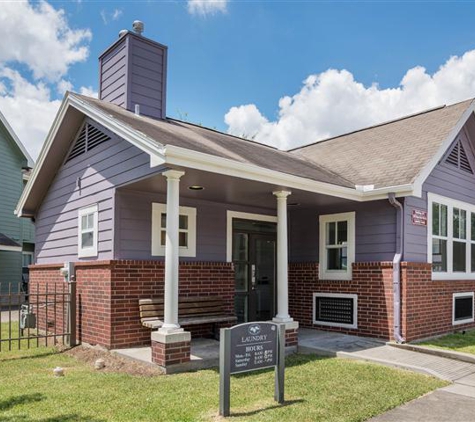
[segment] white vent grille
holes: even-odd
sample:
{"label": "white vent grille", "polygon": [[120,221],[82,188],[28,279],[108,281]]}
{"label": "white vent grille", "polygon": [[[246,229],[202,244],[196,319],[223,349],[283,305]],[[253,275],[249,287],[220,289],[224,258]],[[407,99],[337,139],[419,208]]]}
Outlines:
{"label": "white vent grille", "polygon": [[357,295],[351,294],[314,293],[314,324],[350,328],[357,328]]}
{"label": "white vent grille", "polygon": [[101,131],[90,124],[86,123],[83,127],[66,161],[67,162],[89,151],[103,143],[111,139],[110,137]]}
{"label": "white vent grille", "polygon": [[464,148],[459,139],[456,143],[447,157],[445,161],[448,164],[456,167],[466,172],[473,174],[471,166]]}

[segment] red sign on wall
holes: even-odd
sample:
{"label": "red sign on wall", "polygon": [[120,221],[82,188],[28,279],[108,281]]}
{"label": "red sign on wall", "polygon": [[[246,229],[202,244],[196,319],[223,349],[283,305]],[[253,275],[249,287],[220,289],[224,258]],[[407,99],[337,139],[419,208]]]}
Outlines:
{"label": "red sign on wall", "polygon": [[412,224],[415,225],[423,226],[427,226],[427,211],[418,209],[413,209],[412,212]]}

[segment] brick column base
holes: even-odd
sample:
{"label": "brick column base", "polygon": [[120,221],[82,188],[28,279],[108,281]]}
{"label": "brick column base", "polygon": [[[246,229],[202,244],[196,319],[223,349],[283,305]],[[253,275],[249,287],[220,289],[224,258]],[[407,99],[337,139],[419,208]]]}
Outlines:
{"label": "brick column base", "polygon": [[286,328],[285,335],[285,342],[286,352],[288,352],[292,353],[297,351],[298,341],[298,333],[299,323],[295,321],[285,323]]}
{"label": "brick column base", "polygon": [[191,333],[182,331],[180,332],[168,333],[152,332],[151,337],[152,362],[164,368],[174,365],[182,364],[190,361],[191,337]]}

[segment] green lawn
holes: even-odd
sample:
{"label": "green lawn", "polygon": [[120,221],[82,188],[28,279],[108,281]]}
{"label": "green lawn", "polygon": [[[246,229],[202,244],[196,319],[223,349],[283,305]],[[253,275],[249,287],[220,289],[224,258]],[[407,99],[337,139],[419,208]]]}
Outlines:
{"label": "green lawn", "polygon": [[461,333],[450,334],[442,337],[419,343],[418,345],[451,350],[464,353],[475,354],[475,330],[465,331],[465,334]]}
{"label": "green lawn", "polygon": [[[217,420],[218,396],[218,373],[214,370],[167,376],[142,377],[118,373],[95,371],[92,367],[52,348],[38,348],[25,351],[5,351],[0,353],[0,421],[184,421]],[[420,375],[370,364],[300,355],[295,355],[287,358],[286,383],[286,405],[280,406],[273,401],[273,372],[269,370],[238,376],[232,378],[231,412],[234,420],[281,421],[362,421],[446,384],[442,381]],[[53,378],[52,368],[62,366],[67,374],[64,378]]]}

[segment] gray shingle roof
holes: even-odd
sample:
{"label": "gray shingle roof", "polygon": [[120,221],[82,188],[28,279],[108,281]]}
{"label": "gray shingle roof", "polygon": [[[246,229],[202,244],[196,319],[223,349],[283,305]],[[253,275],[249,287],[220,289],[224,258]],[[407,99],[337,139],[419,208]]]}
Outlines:
{"label": "gray shingle roof", "polygon": [[111,103],[75,94],[71,94],[106,113],[115,119],[123,123],[163,145],[171,145],[244,163],[254,164],[258,166],[277,171],[339,186],[354,187],[354,184],[321,165],[307,161],[297,155],[293,155],[259,143],[232,136],[221,132],[185,122],[170,119],[160,120],[149,118],[145,116],[137,116],[133,113]]}
{"label": "gray shingle roof", "polygon": [[357,185],[375,185],[375,188],[403,185],[412,183],[437,152],[451,131],[474,100],[468,100],[456,104],[426,111],[421,113],[326,140],[292,150],[292,154],[306,159],[312,162],[326,167]]}
{"label": "gray shingle roof", "polygon": [[171,145],[187,149],[258,166],[277,171],[335,185],[353,188],[357,185],[372,185],[376,188],[404,185],[412,183],[441,147],[444,141],[470,105],[473,100],[469,100],[452,105],[441,107],[322,141],[286,152],[248,140],[236,137],[207,128],[172,119],[158,120],[135,114],[110,103],[76,94],[71,94],[83,101],[163,145]]}

